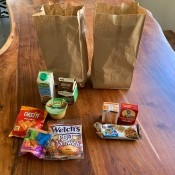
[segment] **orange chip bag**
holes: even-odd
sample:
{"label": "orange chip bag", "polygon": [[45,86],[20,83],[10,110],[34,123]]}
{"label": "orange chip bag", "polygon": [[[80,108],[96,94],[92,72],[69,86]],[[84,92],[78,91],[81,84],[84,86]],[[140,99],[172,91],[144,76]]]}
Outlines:
{"label": "orange chip bag", "polygon": [[47,112],[44,110],[36,108],[26,106],[22,106],[20,111],[15,122],[13,129],[9,135],[9,137],[15,136],[17,137],[21,137],[23,138],[25,136],[28,129],[29,128],[35,128],[42,129],[46,116],[47,116]]}

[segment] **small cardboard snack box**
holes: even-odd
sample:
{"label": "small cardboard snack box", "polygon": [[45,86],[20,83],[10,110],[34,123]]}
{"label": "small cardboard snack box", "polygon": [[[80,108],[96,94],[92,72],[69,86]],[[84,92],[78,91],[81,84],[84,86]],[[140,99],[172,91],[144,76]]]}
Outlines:
{"label": "small cardboard snack box", "polygon": [[57,93],[58,91],[58,97],[65,99],[68,103],[68,104],[72,104],[76,102],[78,95],[78,90],[77,83],[74,78],[64,78],[60,77],[59,79],[58,77],[58,88]]}
{"label": "small cardboard snack box", "polygon": [[131,125],[135,124],[136,118],[137,118],[138,110],[138,105],[133,104],[121,103],[120,108],[120,112],[117,122],[117,124],[122,125]]}
{"label": "small cardboard snack box", "polygon": [[102,119],[102,123],[114,124],[118,123],[117,122],[119,111],[119,103],[108,102],[104,102],[103,104]]}

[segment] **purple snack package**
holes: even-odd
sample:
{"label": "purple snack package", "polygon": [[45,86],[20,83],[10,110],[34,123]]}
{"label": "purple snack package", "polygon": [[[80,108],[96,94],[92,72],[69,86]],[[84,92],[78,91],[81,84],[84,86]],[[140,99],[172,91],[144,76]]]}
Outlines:
{"label": "purple snack package", "polygon": [[51,136],[51,134],[50,134],[46,131],[41,130],[34,128],[29,128],[23,142],[21,147],[20,150],[19,154],[20,156],[27,153],[30,153],[39,158],[42,159],[45,157],[45,147]]}

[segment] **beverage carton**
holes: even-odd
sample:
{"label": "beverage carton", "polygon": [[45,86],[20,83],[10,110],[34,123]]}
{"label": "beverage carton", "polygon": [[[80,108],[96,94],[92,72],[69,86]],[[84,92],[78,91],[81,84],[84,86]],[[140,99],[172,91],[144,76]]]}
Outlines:
{"label": "beverage carton", "polygon": [[48,100],[49,101],[52,98],[54,98],[54,81],[53,72],[47,71],[39,71],[37,79],[38,88],[42,104],[46,104]]}

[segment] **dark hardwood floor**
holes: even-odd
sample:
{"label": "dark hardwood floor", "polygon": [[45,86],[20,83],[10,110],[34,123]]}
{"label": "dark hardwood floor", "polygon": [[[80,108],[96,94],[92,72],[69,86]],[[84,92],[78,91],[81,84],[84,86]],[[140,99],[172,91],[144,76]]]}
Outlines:
{"label": "dark hardwood floor", "polygon": [[175,32],[174,32],[171,30],[166,30],[165,29],[164,34],[169,43],[175,52]]}

